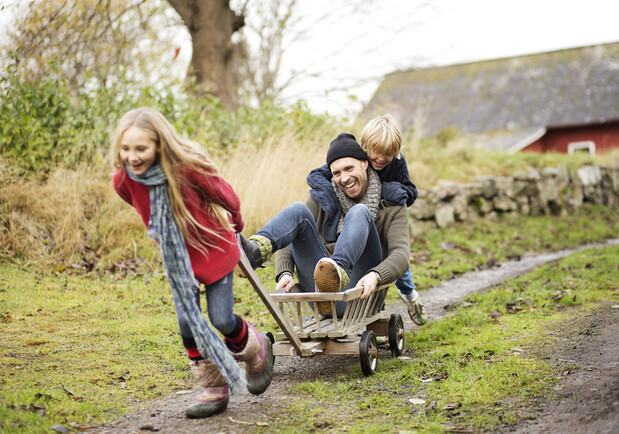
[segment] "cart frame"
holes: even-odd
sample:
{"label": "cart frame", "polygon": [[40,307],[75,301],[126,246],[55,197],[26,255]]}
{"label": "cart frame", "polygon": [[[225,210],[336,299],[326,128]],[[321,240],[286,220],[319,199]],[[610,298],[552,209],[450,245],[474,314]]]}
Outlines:
{"label": "cart frame", "polygon": [[[378,353],[376,336],[388,336],[392,355],[399,356],[403,352],[404,334],[404,325],[400,314],[388,314],[383,308],[389,285],[379,286],[367,299],[361,300],[362,286],[335,293],[268,291],[254,271],[241,246],[241,257],[238,265],[277,323],[281,330],[276,336],[273,343],[273,356],[294,356],[307,357],[317,355],[359,355],[363,373],[367,376],[373,374],[377,365]],[[318,312],[317,302],[329,302],[331,306],[331,315],[323,315]],[[348,302],[345,311],[340,319],[336,314],[336,305],[338,301]]]}

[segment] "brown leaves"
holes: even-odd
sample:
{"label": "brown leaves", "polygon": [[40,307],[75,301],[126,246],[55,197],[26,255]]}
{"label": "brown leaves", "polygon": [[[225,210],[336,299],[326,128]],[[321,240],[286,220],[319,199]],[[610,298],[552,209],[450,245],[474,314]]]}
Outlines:
{"label": "brown leaves", "polygon": [[493,322],[498,322],[499,317],[502,315],[500,311],[496,311],[496,310],[492,312],[489,315]]}

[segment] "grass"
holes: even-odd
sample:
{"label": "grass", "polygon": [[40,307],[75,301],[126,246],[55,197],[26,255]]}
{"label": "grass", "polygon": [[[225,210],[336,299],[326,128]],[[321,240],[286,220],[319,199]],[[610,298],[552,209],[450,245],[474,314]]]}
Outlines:
{"label": "grass", "polygon": [[413,429],[418,432],[490,432],[505,429],[525,418],[537,400],[552,396],[559,373],[568,368],[563,364],[554,364],[536,356],[538,347],[551,344],[554,338],[546,331],[582,311],[596,310],[600,304],[616,304],[619,300],[619,245],[596,250],[582,251],[516,279],[510,280],[489,292],[472,296],[463,305],[447,316],[407,334],[405,358],[382,359],[376,375],[364,379],[358,371],[311,382],[304,382],[294,388],[295,398],[291,405],[298,417],[290,418],[290,407],[275,416],[269,430],[296,431],[310,431],[321,428],[353,432],[395,432]]}
{"label": "grass", "polygon": [[[17,262],[0,264],[0,410],[0,432],[48,432],[50,426],[59,423],[78,427],[113,419],[152,399],[193,387],[178,333],[173,303],[167,281],[158,268],[149,269],[128,261],[124,269],[88,271],[79,267],[46,267],[36,262]],[[429,430],[459,421],[448,408],[457,404],[462,421],[476,420],[475,426],[488,426],[513,417],[510,409],[487,411],[513,395],[536,396],[551,374],[552,368],[518,356],[505,367],[493,361],[507,359],[513,346],[524,347],[549,320],[565,311],[546,301],[549,294],[564,294],[560,302],[564,307],[585,306],[609,298],[608,288],[616,285],[617,249],[613,248],[578,255],[563,264],[571,273],[546,267],[528,280],[518,280],[491,296],[474,296],[470,306],[451,317],[423,328],[414,338],[407,338],[415,359],[381,360],[380,372],[375,378],[359,379],[360,372],[301,385],[297,390],[300,399],[292,407],[305,409],[294,428],[303,430],[314,423],[337,424],[339,411],[325,413],[322,401],[334,403],[349,396],[362,432],[362,422],[376,418],[394,427],[404,420]],[[480,224],[459,224],[445,231],[430,227],[414,239],[413,252],[422,253],[412,266],[416,283],[424,289],[459,270],[490,266],[493,262],[531,251],[554,250],[617,236],[619,229],[611,209],[591,205],[565,217],[511,217],[493,222],[492,232]],[[236,313],[250,319],[259,329],[277,330],[274,321],[245,279],[235,280]],[[267,287],[274,277],[273,264],[258,272]],[[411,406],[407,399],[422,395],[430,407]],[[479,378],[503,378],[482,387]],[[498,322],[493,322],[488,315],[496,310],[501,312]],[[506,307],[512,304],[518,315],[505,315]],[[516,373],[525,369],[532,373],[518,376],[499,373]],[[390,292],[391,302],[395,302],[395,291]]]}
{"label": "grass", "polygon": [[[443,280],[456,277],[468,271],[493,267],[496,263],[520,258],[524,255],[570,248],[584,244],[619,236],[619,223],[615,209],[601,206],[588,206],[578,210],[571,215],[562,217],[550,216],[526,217],[514,215],[507,215],[489,225],[487,220],[465,223],[459,223],[445,230],[437,229],[435,225],[418,222],[412,224],[417,226],[412,230],[419,235],[413,236],[411,242],[411,268],[415,284],[422,290],[439,284]],[[396,296],[392,290],[388,296],[395,301]]]}
{"label": "grass", "polygon": [[0,417],[6,424],[0,428],[22,428],[26,431],[44,431],[50,420],[61,420],[82,424],[127,411],[136,403],[166,394],[175,389],[191,387],[179,339],[172,300],[165,279],[117,281],[89,276],[46,275],[6,265],[0,268],[4,289],[0,295],[0,327],[2,331],[2,350],[0,360],[2,368]]}

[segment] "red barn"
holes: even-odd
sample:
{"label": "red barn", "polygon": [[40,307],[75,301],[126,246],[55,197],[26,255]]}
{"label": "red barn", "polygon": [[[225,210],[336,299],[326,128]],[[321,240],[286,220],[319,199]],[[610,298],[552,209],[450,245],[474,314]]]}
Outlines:
{"label": "red barn", "polygon": [[508,151],[515,152],[520,150],[525,151],[530,151],[543,153],[548,152],[555,152],[572,154],[578,152],[587,152],[591,154],[602,153],[619,147],[619,118],[608,122],[574,125],[550,126],[542,130],[543,134],[529,143],[522,142]]}

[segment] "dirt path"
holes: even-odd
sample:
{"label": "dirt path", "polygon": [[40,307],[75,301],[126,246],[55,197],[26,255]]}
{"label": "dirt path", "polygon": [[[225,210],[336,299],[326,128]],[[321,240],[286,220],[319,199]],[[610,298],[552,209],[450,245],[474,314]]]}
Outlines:
{"label": "dirt path", "polygon": [[[571,337],[563,347],[559,347],[558,354],[547,355],[557,360],[569,360],[583,369],[568,373],[560,385],[558,402],[547,403],[538,417],[524,426],[515,427],[518,433],[548,432],[599,433],[617,432],[619,424],[619,309],[608,307],[601,320],[592,315],[580,320],[582,323],[570,325],[567,331]],[[90,433],[128,433],[153,431],[163,433],[197,433],[208,432],[239,433],[252,432],[261,427],[268,427],[270,414],[275,410],[285,408],[287,402],[286,390],[299,382],[327,376],[334,371],[358,370],[358,356],[323,356],[311,358],[281,357],[276,358],[274,381],[266,392],[259,396],[244,395],[232,398],[227,411],[208,419],[196,420],[184,418],[184,408],[195,400],[196,392],[191,391],[155,401],[148,408],[129,414],[117,421],[89,430]],[[527,256],[518,261],[509,261],[491,269],[468,273],[421,293],[427,308],[430,320],[437,320],[444,315],[448,306],[458,303],[474,292],[479,292],[583,249],[619,243],[617,238],[606,243],[593,244],[547,254]],[[405,313],[404,304],[397,302],[387,307],[390,312],[401,313],[407,330],[414,326]]]}

